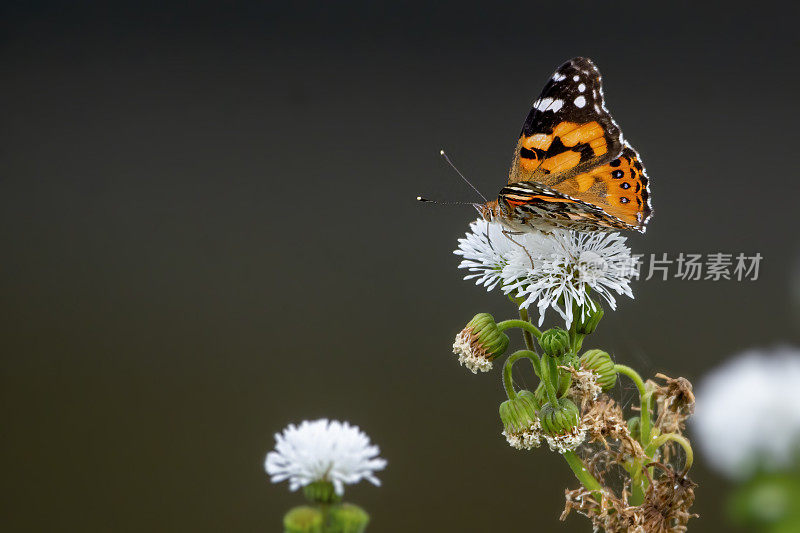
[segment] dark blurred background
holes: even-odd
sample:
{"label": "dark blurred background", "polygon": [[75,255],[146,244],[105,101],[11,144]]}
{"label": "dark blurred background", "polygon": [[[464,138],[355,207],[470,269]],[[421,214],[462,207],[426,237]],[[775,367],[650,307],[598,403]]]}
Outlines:
{"label": "dark blurred background", "polygon": [[[469,207],[437,207],[414,202],[417,193],[448,200],[476,200],[437,154],[442,147],[488,197],[504,184],[514,144],[530,104],[555,67],[575,54],[593,57],[604,75],[608,105],[649,168],[656,215],[646,236],[630,236],[635,253],[759,252],[765,257],[756,282],[640,281],[589,341],[650,375],[660,371],[693,379],[743,348],[800,341],[790,288],[798,266],[797,178],[798,69],[795,22],[787,3],[748,10],[677,2],[662,10],[646,4],[526,2],[475,9],[464,3],[318,4],[151,2],[96,4],[80,2],[5,2],[0,16],[3,120],[0,147],[0,276],[2,523],[5,531],[278,531],[282,513],[303,497],[269,481],[261,464],[275,433],[291,422],[324,416],[349,420],[367,431],[389,461],[380,489],[364,483],[349,489],[346,497],[372,512],[371,531],[587,531],[589,522],[575,515],[558,524],[564,488],[578,484],[555,453],[516,453],[499,434],[498,403],[504,398],[498,373],[474,376],[458,366],[451,352],[452,337],[476,311],[510,318],[516,311],[503,297],[462,281],[452,250],[476,213]],[[703,467],[702,455],[696,464],[698,531],[720,530],[725,482]],[[627,384],[617,393],[623,401],[633,396]]]}

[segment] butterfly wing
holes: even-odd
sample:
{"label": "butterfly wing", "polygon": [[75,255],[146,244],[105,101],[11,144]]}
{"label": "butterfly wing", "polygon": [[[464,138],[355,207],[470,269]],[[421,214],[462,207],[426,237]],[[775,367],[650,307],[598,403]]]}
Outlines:
{"label": "butterfly wing", "polygon": [[540,96],[534,103],[520,134],[509,175],[509,184],[526,181],[535,181],[551,187],[570,177],[581,174],[617,158],[623,147],[621,131],[605,107],[600,72],[589,58],[575,57],[559,67],[545,86]]}
{"label": "butterfly wing", "polygon": [[497,202],[499,219],[510,229],[523,232],[535,229],[547,231],[554,227],[582,231],[611,231],[619,229],[637,229],[619,218],[607,213],[600,207],[560,192],[538,183],[529,181],[510,184],[502,189]]}
{"label": "butterfly wing", "polygon": [[618,229],[635,230],[644,233],[652,212],[648,179],[637,152],[626,143],[619,157],[588,172],[565,179],[553,187],[530,181],[514,183],[503,188],[499,194],[498,205],[501,218],[510,228],[524,231],[528,228],[560,227],[582,231],[610,231]]}
{"label": "butterfly wing", "polygon": [[627,224],[630,228],[644,233],[646,224],[652,216],[652,207],[650,197],[649,180],[639,154],[626,142],[620,156],[603,165],[594,168],[587,172],[568,178],[553,186],[554,191],[583,201],[599,208],[609,215]]}

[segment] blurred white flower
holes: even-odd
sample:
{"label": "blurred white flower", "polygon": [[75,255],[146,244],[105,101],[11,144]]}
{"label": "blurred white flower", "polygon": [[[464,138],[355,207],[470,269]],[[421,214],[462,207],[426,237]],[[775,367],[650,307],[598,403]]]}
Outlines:
{"label": "blurred white flower", "polygon": [[730,478],[745,478],[760,468],[777,470],[791,466],[800,451],[800,350],[789,347],[781,347],[773,350],[750,350],[736,356],[711,372],[702,379],[696,389],[696,406],[694,416],[690,419],[694,433],[708,463]]}
{"label": "blurred white flower", "polygon": [[594,309],[594,304],[588,295],[592,291],[606,301],[613,310],[617,307],[614,293],[631,297],[630,280],[634,273],[635,262],[623,236],[618,233],[584,233],[555,228],[550,232],[527,232],[523,234],[504,234],[501,224],[478,219],[470,225],[471,232],[459,241],[459,247],[454,253],[465,257],[458,268],[467,268],[471,273],[465,279],[477,278],[475,283],[485,285],[489,291],[500,284],[504,293],[523,299],[521,306],[527,308],[535,303],[539,316],[539,326],[543,323],[545,311],[551,307],[560,314],[569,328],[573,318],[573,302],[585,310]]}
{"label": "blurred white flower", "polygon": [[387,461],[376,456],[380,453],[378,446],[371,445],[369,437],[356,426],[334,420],[321,419],[314,421],[303,421],[298,427],[291,424],[281,433],[275,435],[275,450],[268,453],[265,460],[265,468],[273,483],[288,479],[291,491],[317,481],[328,481],[332,483],[337,494],[341,496],[344,491],[344,484],[354,484],[364,478],[376,485],[380,485],[379,481],[374,475],[374,471],[381,470],[386,466]]}

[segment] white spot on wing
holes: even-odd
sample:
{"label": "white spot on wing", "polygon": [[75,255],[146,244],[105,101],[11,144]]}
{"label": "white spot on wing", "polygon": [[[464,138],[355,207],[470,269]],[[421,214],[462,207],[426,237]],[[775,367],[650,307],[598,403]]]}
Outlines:
{"label": "white spot on wing", "polygon": [[534,108],[541,112],[551,111],[556,112],[562,108],[564,104],[564,101],[559,99],[555,99],[549,97],[536,101],[532,104]]}
{"label": "white spot on wing", "polygon": [[584,96],[580,96],[576,98],[575,97],[574,104],[579,108],[583,108],[586,104],[586,100]]}
{"label": "white spot on wing", "polygon": [[557,72],[553,75],[552,79],[555,81],[561,81],[565,79],[567,77],[566,76],[558,72]]}
{"label": "white spot on wing", "polygon": [[543,111],[547,109],[547,107],[553,102],[552,98],[547,98],[541,99],[534,102],[533,107],[539,111]]}
{"label": "white spot on wing", "polygon": [[573,81],[579,81],[580,77],[578,75],[574,75],[576,76],[573,76]]}
{"label": "white spot on wing", "polygon": [[594,108],[597,113],[600,113],[600,109],[598,105],[596,104],[594,104]]}
{"label": "white spot on wing", "polygon": [[582,83],[578,85],[578,88],[579,92],[583,93],[585,91],[586,87],[586,85]]}

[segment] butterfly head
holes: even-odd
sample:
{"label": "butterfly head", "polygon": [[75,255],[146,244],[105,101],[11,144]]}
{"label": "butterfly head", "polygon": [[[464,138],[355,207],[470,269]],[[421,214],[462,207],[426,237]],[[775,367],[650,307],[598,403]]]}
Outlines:
{"label": "butterfly head", "polygon": [[483,219],[489,222],[495,221],[498,217],[499,213],[499,206],[497,200],[493,200],[482,204],[473,204]]}

